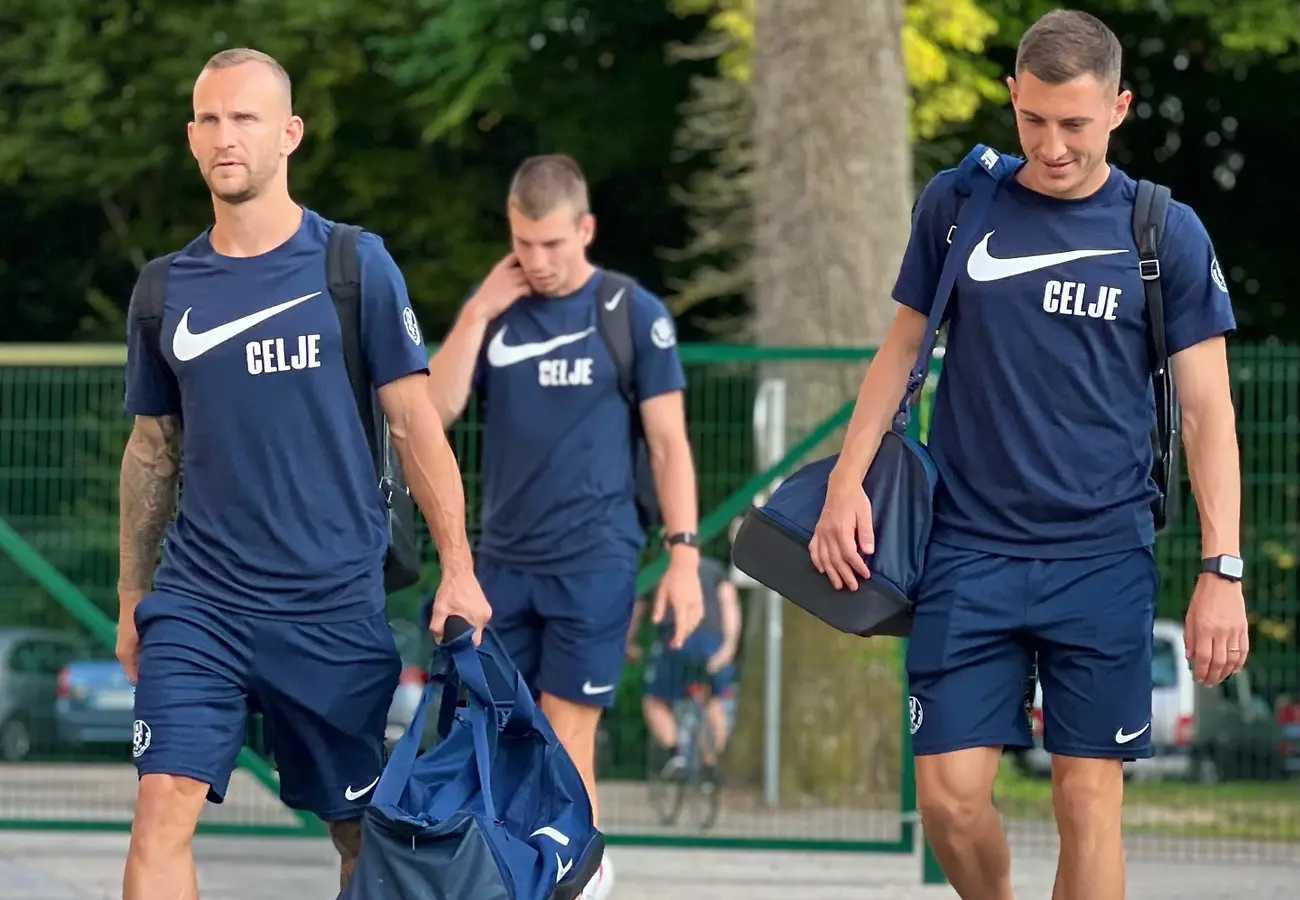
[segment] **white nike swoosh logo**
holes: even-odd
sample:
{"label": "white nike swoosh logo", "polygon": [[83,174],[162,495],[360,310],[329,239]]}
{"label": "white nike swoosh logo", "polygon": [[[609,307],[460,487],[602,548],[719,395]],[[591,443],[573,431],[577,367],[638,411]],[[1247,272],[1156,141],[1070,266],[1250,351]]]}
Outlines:
{"label": "white nike swoosh logo", "polygon": [[570,840],[565,834],[550,826],[543,826],[534,831],[530,836],[545,836],[550,838],[558,843],[562,846],[568,846]]}
{"label": "white nike swoosh logo", "polygon": [[1148,722],[1147,725],[1135,732],[1127,735],[1122,728],[1117,730],[1115,737],[1116,744],[1124,744],[1129,742],[1146,732],[1150,725]]}
{"label": "white nike swoosh logo", "polygon": [[990,231],[979,243],[968,258],[967,273],[972,280],[979,282],[991,282],[1078,260],[1129,252],[1123,249],[1105,250],[1075,250],[1019,257],[999,258],[992,256],[988,249],[989,240],[995,232]]}
{"label": "white nike swoosh logo", "polygon": [[609,692],[614,689],[614,685],[612,684],[597,687],[592,685],[590,681],[585,681],[582,690],[585,695],[597,695]]}
{"label": "white nike swoosh logo", "polygon": [[192,360],[230,339],[274,316],[321,294],[317,291],[259,311],[197,334],[189,331],[188,318],[192,308],[187,308],[182,315],[173,338],[173,352],[177,359],[183,362]]}
{"label": "white nike swoosh logo", "polygon": [[595,331],[594,327],[575,334],[562,335],[540,342],[510,346],[505,343],[505,333],[508,326],[503,325],[489,345],[487,353],[487,361],[494,367],[504,367],[547,354],[558,348],[584,339]]}
{"label": "white nike swoosh logo", "polygon": [[557,884],[562,880],[572,867],[573,861],[571,860],[567,863],[563,862],[558,852],[556,855],[557,863],[559,867],[556,880]]}
{"label": "white nike swoosh logo", "polygon": [[378,784],[379,777],[376,777],[371,783],[358,791],[354,791],[349,785],[345,790],[345,798],[349,801],[354,801],[365,795]]}
{"label": "white nike swoosh logo", "polygon": [[605,303],[605,307],[607,311],[613,311],[618,305],[623,296],[625,289],[621,288],[610,300]]}

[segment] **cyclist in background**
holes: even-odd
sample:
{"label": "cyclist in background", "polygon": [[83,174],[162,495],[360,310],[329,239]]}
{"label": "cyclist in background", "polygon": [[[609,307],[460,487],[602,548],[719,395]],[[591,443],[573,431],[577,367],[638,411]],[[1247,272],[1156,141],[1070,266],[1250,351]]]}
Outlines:
{"label": "cyclist in background", "polygon": [[[730,730],[735,691],[735,660],[741,633],[741,613],[738,593],[725,564],[711,557],[700,556],[699,570],[704,606],[704,619],[680,649],[671,649],[668,640],[673,634],[671,610],[657,629],[645,668],[642,710],[643,718],[665,765],[665,775],[684,768],[686,747],[682,747],[672,704],[685,696],[692,682],[705,681],[708,695],[704,715],[713,740],[705,743],[702,760],[704,781],[717,784],[717,759],[725,748]],[[641,653],[635,638],[645,610],[645,600],[638,600],[628,634],[628,656],[636,659]]]}

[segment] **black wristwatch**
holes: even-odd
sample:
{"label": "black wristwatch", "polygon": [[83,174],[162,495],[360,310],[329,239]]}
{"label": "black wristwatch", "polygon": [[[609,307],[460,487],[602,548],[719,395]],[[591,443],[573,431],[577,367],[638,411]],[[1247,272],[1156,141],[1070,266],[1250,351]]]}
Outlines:
{"label": "black wristwatch", "polygon": [[663,546],[668,549],[675,545],[683,545],[698,548],[699,544],[697,536],[694,532],[686,532],[684,531],[666,535],[663,540]]}
{"label": "black wristwatch", "polygon": [[1224,554],[1202,559],[1202,572],[1214,574],[1231,582],[1241,582],[1244,572],[1244,564],[1241,558],[1235,555]]}

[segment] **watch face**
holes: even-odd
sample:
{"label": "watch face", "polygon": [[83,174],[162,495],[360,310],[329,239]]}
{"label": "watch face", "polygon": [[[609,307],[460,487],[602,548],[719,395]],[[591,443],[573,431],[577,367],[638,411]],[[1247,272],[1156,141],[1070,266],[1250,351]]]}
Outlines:
{"label": "watch face", "polygon": [[1226,577],[1239,579],[1243,577],[1244,571],[1244,562],[1238,557],[1224,555],[1218,558],[1218,570]]}

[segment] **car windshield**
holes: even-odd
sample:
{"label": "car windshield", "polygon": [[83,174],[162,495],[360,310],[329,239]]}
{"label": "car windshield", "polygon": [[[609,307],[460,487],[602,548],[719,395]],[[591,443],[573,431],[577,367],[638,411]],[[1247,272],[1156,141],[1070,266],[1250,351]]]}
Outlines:
{"label": "car windshield", "polygon": [[1177,686],[1177,657],[1173,643],[1169,641],[1157,639],[1154,643],[1152,661],[1152,682],[1154,688],[1167,688]]}

